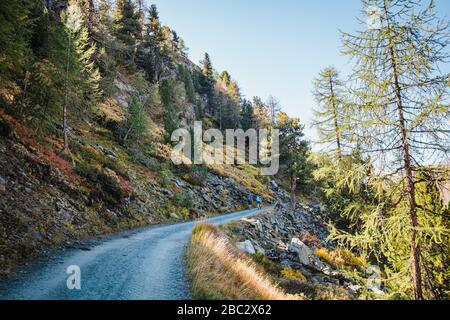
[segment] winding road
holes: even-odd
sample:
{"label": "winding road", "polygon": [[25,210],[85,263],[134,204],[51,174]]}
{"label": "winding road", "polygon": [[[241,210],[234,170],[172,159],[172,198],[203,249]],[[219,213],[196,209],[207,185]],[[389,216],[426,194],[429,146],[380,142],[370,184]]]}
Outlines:
{"label": "winding road", "polygon": [[[186,222],[177,224],[153,226],[129,235],[119,236],[90,248],[89,250],[75,249],[66,250],[61,253],[19,269],[18,275],[0,283],[0,299],[63,300],[167,300],[190,299],[190,295],[183,260],[183,251],[197,222]],[[207,219],[206,223],[221,224],[260,213],[263,210],[252,209]],[[80,270],[81,290],[67,288],[67,280],[69,276],[66,272],[67,268],[72,265],[79,266]]]}

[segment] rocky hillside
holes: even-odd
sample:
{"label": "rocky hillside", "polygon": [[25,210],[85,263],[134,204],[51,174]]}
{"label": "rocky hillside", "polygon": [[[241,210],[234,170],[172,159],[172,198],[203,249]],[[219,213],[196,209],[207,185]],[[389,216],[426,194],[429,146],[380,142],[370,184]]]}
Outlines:
{"label": "rocky hillside", "polygon": [[328,234],[327,217],[321,213],[320,205],[314,206],[302,204],[293,212],[288,205],[277,204],[275,208],[268,213],[252,218],[245,218],[237,222],[223,227],[224,231],[236,242],[236,246],[242,251],[253,256],[255,261],[265,268],[288,294],[299,294],[311,299],[352,299],[384,293],[378,287],[374,286],[367,287],[367,279],[370,275],[366,273],[367,267],[366,263],[351,251],[335,248],[335,244],[327,240]]}
{"label": "rocky hillside", "polygon": [[[129,150],[117,143],[110,132],[104,128],[91,126],[87,123],[80,129],[71,133],[73,144],[71,157],[67,158],[57,154],[51,140],[37,141],[29,130],[11,117],[2,113],[0,119],[0,268],[2,277],[16,266],[57,246],[73,246],[77,240],[139,226],[192,219],[238,210],[245,206],[245,196],[256,187],[265,189],[267,195],[271,192],[248,169],[235,167],[227,169],[195,171],[185,168],[176,170],[162,157],[158,158],[150,156],[140,160]],[[267,196],[266,201],[271,202],[273,197]]]}

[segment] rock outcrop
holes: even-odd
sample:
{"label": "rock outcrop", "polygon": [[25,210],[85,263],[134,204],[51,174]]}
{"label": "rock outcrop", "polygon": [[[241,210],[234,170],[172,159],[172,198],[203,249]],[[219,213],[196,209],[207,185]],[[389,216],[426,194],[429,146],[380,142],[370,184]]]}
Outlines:
{"label": "rock outcrop", "polygon": [[310,283],[324,285],[328,285],[343,289],[350,294],[355,295],[361,290],[360,286],[342,270],[337,269],[316,256],[315,251],[320,248],[332,249],[335,245],[326,239],[329,235],[327,226],[328,220],[321,211],[319,206],[301,204],[298,209],[294,211],[287,205],[277,204],[271,212],[251,218],[243,218],[226,229],[227,233],[238,242],[237,247],[242,251],[247,253],[260,252],[281,267],[300,271],[307,278]]}

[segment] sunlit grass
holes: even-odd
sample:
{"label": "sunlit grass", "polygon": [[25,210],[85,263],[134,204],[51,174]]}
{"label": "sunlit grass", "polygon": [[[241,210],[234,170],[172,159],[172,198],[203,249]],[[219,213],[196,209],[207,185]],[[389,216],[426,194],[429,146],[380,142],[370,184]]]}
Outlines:
{"label": "sunlit grass", "polygon": [[195,297],[201,299],[220,299],[243,300],[285,300],[297,298],[294,296],[285,294],[279,287],[275,285],[268,275],[261,271],[249,257],[239,252],[225,235],[221,233],[218,229],[210,225],[199,225],[195,229],[187,249],[186,257],[189,275],[191,282],[191,287]]}

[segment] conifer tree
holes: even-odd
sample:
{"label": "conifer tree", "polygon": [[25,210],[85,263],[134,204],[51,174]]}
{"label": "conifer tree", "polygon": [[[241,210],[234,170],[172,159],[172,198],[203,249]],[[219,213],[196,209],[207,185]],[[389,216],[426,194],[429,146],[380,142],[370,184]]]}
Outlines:
{"label": "conifer tree", "polygon": [[280,103],[276,98],[270,95],[268,99],[266,104],[268,108],[270,119],[272,126],[274,126],[276,122],[277,118],[277,114],[282,110]]}
{"label": "conifer tree", "polygon": [[245,99],[244,99],[242,103],[241,120],[241,126],[244,131],[248,131],[247,130],[255,127],[254,110],[253,106],[251,102]]}
{"label": "conifer tree", "polygon": [[30,32],[31,28],[30,11],[32,9],[34,1],[28,0],[4,0],[0,2],[0,19],[1,23],[0,34],[0,82],[7,83],[24,77],[24,67],[31,53],[29,45]]}
{"label": "conifer tree", "polygon": [[[443,230],[427,227],[427,222],[419,217],[420,206],[417,200],[417,171],[421,167],[443,159],[449,154],[450,144],[448,125],[450,120],[448,89],[449,85],[449,75],[440,72],[440,64],[448,61],[448,23],[437,18],[433,1],[423,5],[414,0],[363,0],[364,9],[371,19],[376,7],[378,23],[364,24],[363,29],[355,35],[343,33],[344,53],[351,56],[356,65],[353,77],[356,81],[352,85],[355,96],[351,114],[359,129],[355,130],[353,138],[359,145],[363,153],[370,156],[374,165],[378,170],[380,178],[370,180],[378,185],[380,199],[389,199],[375,208],[365,219],[365,233],[369,237],[352,238],[353,244],[364,248],[375,239],[390,239],[378,243],[371,253],[378,256],[382,254],[389,259],[390,272],[395,272],[398,278],[409,268],[413,298],[424,299],[424,281],[426,277],[421,259],[424,255],[424,242],[442,235]],[[384,233],[383,230],[397,230],[399,237]],[[389,179],[390,188],[379,185]],[[395,254],[391,251],[395,247]]]}
{"label": "conifer tree", "polygon": [[65,83],[65,87],[63,111],[63,138],[64,142],[63,153],[69,152],[68,129],[68,113],[69,93],[72,89],[71,77],[72,73],[79,81],[78,83],[84,87],[82,91],[84,96],[94,103],[100,94],[99,80],[100,82],[100,74],[93,61],[92,62],[96,49],[95,45],[89,45],[89,38],[88,29],[84,22],[81,8],[76,0],[71,0],[64,17],[68,40],[67,49]]}
{"label": "conifer tree", "polygon": [[314,111],[315,115],[314,125],[317,129],[320,137],[319,143],[324,144],[328,147],[332,146],[330,151],[336,153],[338,160],[342,160],[343,153],[342,136],[344,132],[343,127],[345,122],[345,113],[342,99],[343,89],[343,83],[339,78],[339,72],[333,67],[328,67],[321,71],[318,77],[314,82],[314,97],[320,108]]}
{"label": "conifer tree", "polygon": [[117,0],[115,6],[113,17],[113,30],[116,37],[122,44],[123,59],[126,64],[129,65],[134,62],[134,58],[137,40],[141,38],[142,27],[139,19],[139,15],[132,0]]}
{"label": "conifer tree", "polygon": [[311,174],[310,166],[308,162],[309,143],[304,138],[304,127],[297,118],[290,118],[285,112],[280,112],[277,117],[276,128],[280,130],[280,163],[284,166],[285,170],[289,176],[291,189],[290,191],[291,199],[291,207],[295,210],[296,206],[297,188],[299,177],[304,177]]}
{"label": "conifer tree", "polygon": [[148,21],[146,27],[146,33],[144,37],[144,44],[148,51],[145,63],[145,68],[148,79],[152,82],[158,82],[163,74],[164,66],[170,64],[171,60],[168,54],[167,45],[165,41],[165,35],[159,19],[159,13],[155,4],[150,6]]}

